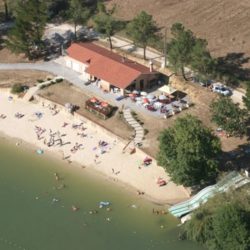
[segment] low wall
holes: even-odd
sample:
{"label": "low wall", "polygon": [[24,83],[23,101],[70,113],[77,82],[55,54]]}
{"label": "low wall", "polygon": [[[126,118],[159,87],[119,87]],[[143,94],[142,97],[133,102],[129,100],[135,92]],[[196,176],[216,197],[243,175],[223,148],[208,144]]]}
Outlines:
{"label": "low wall", "polygon": [[0,88],[0,93],[10,93],[11,89],[12,88]]}

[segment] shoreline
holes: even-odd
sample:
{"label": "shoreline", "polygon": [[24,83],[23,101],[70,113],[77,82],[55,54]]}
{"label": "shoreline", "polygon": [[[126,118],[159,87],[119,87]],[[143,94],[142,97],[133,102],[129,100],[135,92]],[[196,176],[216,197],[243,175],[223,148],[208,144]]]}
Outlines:
{"label": "shoreline", "polygon": [[[0,92],[0,113],[6,114],[7,118],[0,121],[0,130],[6,139],[21,140],[29,148],[40,148],[48,155],[60,160],[61,157],[69,154],[69,150],[72,146],[67,145],[62,148],[54,147],[48,148],[42,144],[40,140],[36,140],[34,131],[34,125],[43,127],[47,126],[50,130],[61,129],[59,125],[66,121],[72,123],[82,121],[87,132],[87,138],[82,138],[82,140],[77,137],[72,129],[67,129],[67,136],[72,140],[81,141],[84,147],[81,153],[77,151],[77,153],[70,155],[71,166],[85,166],[87,171],[91,174],[94,172],[113,183],[127,189],[132,193],[138,191],[144,192],[144,195],[138,195],[138,197],[149,200],[154,203],[160,205],[173,204],[177,202],[182,201],[189,197],[182,186],[177,186],[169,180],[168,176],[162,168],[157,166],[154,158],[151,165],[147,167],[139,167],[137,170],[138,161],[142,161],[147,155],[139,150],[133,155],[121,152],[125,142],[120,141],[115,135],[107,134],[96,124],[92,124],[84,117],[73,117],[61,110],[56,116],[51,116],[50,110],[48,110],[39,103],[27,103],[20,99],[15,97],[12,102],[8,101],[8,94]],[[98,154],[98,158],[94,159],[98,150],[98,139],[103,139],[108,145],[109,149],[103,154]],[[38,110],[44,114],[42,118],[31,122],[31,118],[27,120],[28,114]],[[167,185],[163,187],[158,187],[154,181],[157,176],[162,177],[168,181]],[[26,115],[20,119],[14,118],[14,113],[22,111]],[[24,132],[20,134],[16,128],[17,120],[21,124],[17,127]],[[5,123],[11,118],[12,123]],[[114,175],[114,168],[117,174],[118,175]],[[87,151],[86,155],[82,155]],[[66,132],[65,128],[63,132]]]}
{"label": "shoreline", "polygon": [[[77,162],[73,162],[69,164],[62,160],[60,156],[60,152],[51,152],[49,151],[43,156],[47,159],[52,159],[59,163],[59,164],[63,164],[65,167],[69,167],[72,168],[72,171],[79,171],[79,173],[83,175],[85,173],[86,173],[92,177],[93,179],[97,178],[101,178],[102,181],[107,182],[114,186],[118,186],[118,188],[122,188],[126,192],[135,197],[138,199],[141,199],[146,200],[158,206],[169,206],[174,205],[174,200],[173,202],[169,201],[164,202],[154,199],[154,197],[151,197],[146,194],[142,196],[143,195],[137,195],[136,192],[136,188],[125,183],[121,181],[110,177],[101,172],[94,169],[91,169],[91,167],[81,165],[81,164]],[[7,142],[10,146],[11,147],[16,147],[21,148],[22,151],[29,154],[33,153],[35,154],[36,153],[34,149],[35,145],[28,142],[24,141],[19,138],[9,136],[0,131],[0,143],[4,141],[8,141]],[[15,145],[18,143],[20,145]]]}

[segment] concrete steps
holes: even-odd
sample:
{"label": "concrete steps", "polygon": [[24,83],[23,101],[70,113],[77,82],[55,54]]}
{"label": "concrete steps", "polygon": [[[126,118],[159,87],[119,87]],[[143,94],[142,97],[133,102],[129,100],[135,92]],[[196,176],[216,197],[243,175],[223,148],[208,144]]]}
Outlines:
{"label": "concrete steps", "polygon": [[133,128],[135,132],[135,136],[133,140],[135,146],[142,145],[142,143],[144,135],[144,130],[142,126],[135,120],[131,113],[131,110],[129,108],[125,108],[123,114],[125,119],[130,126],[133,127]]}

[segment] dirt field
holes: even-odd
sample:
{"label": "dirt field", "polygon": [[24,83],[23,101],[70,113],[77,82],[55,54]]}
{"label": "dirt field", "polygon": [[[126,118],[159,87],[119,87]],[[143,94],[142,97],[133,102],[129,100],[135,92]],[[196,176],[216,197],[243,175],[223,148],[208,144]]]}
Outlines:
{"label": "dirt field", "polygon": [[0,87],[6,87],[8,88],[17,83],[21,84],[25,84],[27,86],[34,86],[34,84],[36,84],[38,79],[42,79],[44,80],[48,77],[53,77],[53,75],[47,72],[38,71],[32,70],[24,70],[20,71],[16,70],[17,71],[8,70],[4,70],[6,71],[0,71]]}
{"label": "dirt field", "polygon": [[22,55],[18,55],[14,54],[9,50],[7,48],[3,48],[1,49],[0,50],[0,63],[11,63],[24,62],[28,62],[28,59],[26,58]]}
{"label": "dirt field", "polygon": [[180,22],[193,31],[198,36],[207,39],[212,54],[216,56],[224,56],[228,53],[237,53],[242,52],[250,56],[250,0],[242,0],[238,1],[234,0],[156,0],[149,0],[109,0],[109,4],[117,4],[117,16],[127,20],[131,19],[142,10],[144,10],[153,15],[158,24],[163,27],[166,26],[168,29],[168,37],[170,32],[169,29],[173,23]]}
{"label": "dirt field", "polygon": [[133,131],[127,124],[122,117],[120,117],[118,111],[110,118],[106,120],[103,120],[99,118],[85,109],[85,102],[90,96],[86,95],[83,91],[77,88],[66,82],[62,83],[53,85],[47,88],[40,90],[39,94],[44,97],[48,99],[56,102],[63,105],[66,103],[72,103],[80,107],[80,108],[77,112],[110,131],[125,139],[129,139],[133,135]]}

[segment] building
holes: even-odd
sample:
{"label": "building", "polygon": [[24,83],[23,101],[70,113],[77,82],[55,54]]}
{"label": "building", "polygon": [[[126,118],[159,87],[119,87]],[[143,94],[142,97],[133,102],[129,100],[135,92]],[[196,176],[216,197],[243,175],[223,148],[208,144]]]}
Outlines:
{"label": "building", "polygon": [[159,72],[155,71],[152,64],[148,67],[145,66],[121,56],[95,44],[91,42],[86,42],[84,43],[73,43],[67,50],[67,55],[65,58],[66,62],[66,66],[82,74],[89,79],[93,81],[97,82],[99,87],[106,91],[116,90],[120,90],[121,94],[125,94],[125,90],[146,90],[151,88],[157,81],[159,76]]}

